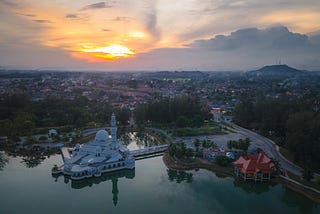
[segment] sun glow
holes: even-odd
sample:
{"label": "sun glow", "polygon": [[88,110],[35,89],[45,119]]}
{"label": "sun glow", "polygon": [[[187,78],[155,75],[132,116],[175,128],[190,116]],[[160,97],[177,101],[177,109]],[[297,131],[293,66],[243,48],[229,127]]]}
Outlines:
{"label": "sun glow", "polygon": [[147,36],[143,33],[138,31],[132,31],[134,32],[130,32],[129,34],[131,37],[138,38],[144,38]]}
{"label": "sun glow", "polygon": [[104,59],[112,60],[115,59],[122,57],[129,57],[135,54],[133,51],[126,47],[121,45],[113,44],[115,45],[105,46],[107,47],[88,48],[84,48],[80,51],[87,53],[92,53],[92,56]]}

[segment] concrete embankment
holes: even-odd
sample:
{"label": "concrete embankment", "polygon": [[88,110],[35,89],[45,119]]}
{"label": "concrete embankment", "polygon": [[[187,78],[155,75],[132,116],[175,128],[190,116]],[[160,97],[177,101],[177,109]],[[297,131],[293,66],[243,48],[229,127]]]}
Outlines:
{"label": "concrete embankment", "polygon": [[320,203],[320,191],[316,189],[302,184],[296,181],[284,176],[281,176],[277,179],[279,183],[280,183],[286,187],[307,197],[313,201]]}

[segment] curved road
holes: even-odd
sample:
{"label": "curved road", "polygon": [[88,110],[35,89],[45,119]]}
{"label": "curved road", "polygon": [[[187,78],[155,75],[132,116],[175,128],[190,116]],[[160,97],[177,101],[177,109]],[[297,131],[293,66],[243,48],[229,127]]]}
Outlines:
{"label": "curved road", "polygon": [[281,167],[288,171],[289,171],[294,174],[300,176],[302,176],[303,169],[285,158],[279,151],[279,147],[271,140],[267,138],[249,130],[239,126],[233,123],[229,122],[229,123],[236,131],[241,133],[247,136],[253,140],[258,141],[264,143],[267,147],[268,151],[265,151],[281,164]]}
{"label": "curved road", "polygon": [[[235,131],[248,137],[253,141],[260,142],[264,144],[264,149],[267,154],[279,162],[282,168],[296,175],[301,176],[302,176],[303,170],[302,168],[293,163],[287,159],[280,153],[279,148],[273,141],[269,139],[254,132],[239,126],[231,122],[225,122],[231,125]],[[159,132],[161,133],[171,140],[173,140],[170,134],[169,134],[165,131],[161,129],[153,127],[148,127],[147,129]],[[83,136],[87,136],[94,133],[99,129],[101,129],[102,128],[98,128],[94,129],[90,129],[84,130]],[[315,173],[315,175],[319,176],[319,174]],[[102,127],[105,128],[109,128],[107,127]]]}

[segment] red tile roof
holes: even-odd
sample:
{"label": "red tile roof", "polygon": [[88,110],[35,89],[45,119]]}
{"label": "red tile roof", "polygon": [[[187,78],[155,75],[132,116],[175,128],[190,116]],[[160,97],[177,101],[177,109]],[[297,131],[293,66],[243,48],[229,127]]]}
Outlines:
{"label": "red tile roof", "polygon": [[271,173],[271,169],[274,165],[271,161],[271,159],[263,152],[262,152],[258,155],[250,154],[244,157],[241,156],[238,160],[234,162],[235,165],[238,169],[240,171],[243,173],[248,174],[254,174],[258,172],[267,173]]}

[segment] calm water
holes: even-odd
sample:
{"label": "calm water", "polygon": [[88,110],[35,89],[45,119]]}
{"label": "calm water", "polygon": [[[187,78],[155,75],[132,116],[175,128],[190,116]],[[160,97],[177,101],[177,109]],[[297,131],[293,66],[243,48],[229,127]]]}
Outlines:
{"label": "calm water", "polygon": [[140,149],[147,147],[155,146],[160,144],[154,137],[146,133],[140,132],[128,132],[121,134],[120,138],[123,144],[126,145],[129,150],[133,150]]}
{"label": "calm water", "polygon": [[19,157],[8,157],[8,163],[2,166],[0,173],[0,214],[26,213],[35,214],[50,213],[54,214],[61,213],[93,214],[98,213],[205,213],[290,213],[320,213],[320,206],[302,196],[284,188],[280,185],[244,185],[237,183],[231,178],[219,178],[213,173],[205,170],[193,171],[186,173],[179,173],[168,171],[162,161],[162,157],[140,160],[136,162],[136,169],[132,171],[123,171],[97,179],[74,182],[63,177],[53,178],[50,173],[51,167],[56,163],[63,164],[59,154],[45,159],[42,163],[32,168],[26,168],[30,164]]}

